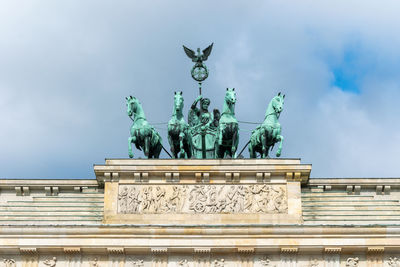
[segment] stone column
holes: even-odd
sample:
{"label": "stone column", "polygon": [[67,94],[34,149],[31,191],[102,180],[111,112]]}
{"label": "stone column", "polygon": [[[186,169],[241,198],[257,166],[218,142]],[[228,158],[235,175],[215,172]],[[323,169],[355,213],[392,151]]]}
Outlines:
{"label": "stone column", "polygon": [[280,266],[283,267],[296,267],[297,265],[297,258],[298,248],[281,248],[281,255],[280,253],[281,261]]}
{"label": "stone column", "polygon": [[340,267],[340,258],[341,248],[326,248],[324,249],[325,267]]}
{"label": "stone column", "polygon": [[367,250],[367,266],[370,267],[379,267],[383,266],[383,262],[384,248],[382,247],[368,247]]}

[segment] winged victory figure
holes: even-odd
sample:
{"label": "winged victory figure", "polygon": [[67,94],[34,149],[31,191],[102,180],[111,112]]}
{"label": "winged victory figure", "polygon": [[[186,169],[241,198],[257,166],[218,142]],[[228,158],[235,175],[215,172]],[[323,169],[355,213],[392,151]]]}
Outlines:
{"label": "winged victory figure", "polygon": [[203,61],[206,61],[211,53],[212,47],[213,47],[213,43],[210,45],[201,52],[200,53],[200,48],[197,48],[197,54],[192,50],[183,45],[184,50],[187,56],[192,59],[193,62],[200,64],[202,64]]}
{"label": "winged victory figure", "polygon": [[199,47],[197,50],[197,54],[192,50],[188,48],[183,45],[184,50],[187,56],[193,60],[191,61],[196,62],[191,71],[191,74],[193,79],[200,83],[200,87],[199,90],[201,95],[201,82],[205,80],[208,76],[208,70],[206,66],[202,61],[206,61],[211,53],[212,47],[213,47],[213,43],[210,45],[205,49],[201,52]]}

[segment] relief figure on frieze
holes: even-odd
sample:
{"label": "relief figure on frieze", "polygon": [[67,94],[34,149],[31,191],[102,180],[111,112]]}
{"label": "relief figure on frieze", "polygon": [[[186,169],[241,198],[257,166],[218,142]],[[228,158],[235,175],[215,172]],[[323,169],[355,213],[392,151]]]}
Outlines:
{"label": "relief figure on frieze", "polygon": [[166,202],[166,207],[167,211],[172,213],[175,212],[175,213],[181,211],[182,209],[182,204],[183,206],[185,199],[186,201],[186,191],[187,187],[185,186],[173,186],[172,189],[172,193],[168,200],[167,204]]}
{"label": "relief figure on frieze", "polygon": [[400,259],[396,257],[390,257],[389,260],[388,265],[391,267],[400,267]]}
{"label": "relief figure on frieze", "polygon": [[134,187],[131,187],[129,191],[128,198],[129,199],[128,203],[128,207],[129,213],[137,213],[139,210],[139,203],[140,205],[139,196],[139,190]]}
{"label": "relief figure on frieze", "polygon": [[164,188],[162,188],[159,186],[157,186],[156,189],[154,204],[155,206],[155,212],[158,213],[165,211],[166,209],[165,193],[166,193]]}
{"label": "relief figure on frieze", "polygon": [[216,213],[217,211],[217,190],[215,185],[208,185],[207,188],[208,198],[206,204],[206,209],[211,213]]}
{"label": "relief figure on frieze", "polygon": [[16,261],[13,259],[5,259],[3,260],[4,262],[5,267],[15,267],[16,265]]}
{"label": "relief figure on frieze", "polygon": [[144,213],[151,214],[176,213],[203,213],[207,214],[228,213],[286,213],[288,208],[287,203],[287,193],[285,187],[281,185],[254,184],[250,185],[217,185],[213,184],[207,185],[158,185],[154,186],[136,185],[125,185],[120,187],[120,191],[118,195],[118,212],[130,214]]}
{"label": "relief figure on frieze", "polygon": [[122,187],[122,191],[119,193],[118,197],[118,201],[120,209],[122,212],[123,213],[127,213],[128,211],[127,203],[128,199],[128,187]]}
{"label": "relief figure on frieze", "polygon": [[152,187],[150,186],[148,187],[144,187],[141,196],[142,207],[141,211],[150,213],[154,212],[154,200],[153,196]]}

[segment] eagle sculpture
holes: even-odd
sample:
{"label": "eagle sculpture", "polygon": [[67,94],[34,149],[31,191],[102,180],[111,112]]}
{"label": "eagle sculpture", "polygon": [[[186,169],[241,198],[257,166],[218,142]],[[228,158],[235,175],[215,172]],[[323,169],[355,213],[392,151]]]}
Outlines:
{"label": "eagle sculpture", "polygon": [[201,52],[200,53],[200,48],[197,48],[197,54],[192,50],[183,45],[184,50],[187,56],[192,59],[193,62],[201,64],[202,62],[207,60],[211,52],[213,45],[213,43],[210,45]]}

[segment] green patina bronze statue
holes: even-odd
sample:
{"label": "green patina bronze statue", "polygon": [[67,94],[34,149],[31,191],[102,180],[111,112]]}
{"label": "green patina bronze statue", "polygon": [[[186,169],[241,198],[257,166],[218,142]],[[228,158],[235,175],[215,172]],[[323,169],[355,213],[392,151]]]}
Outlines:
{"label": "green patina bronze statue", "polygon": [[197,49],[197,54],[192,50],[183,45],[184,50],[187,56],[193,60],[191,61],[195,62],[195,64],[192,69],[191,72],[192,78],[198,82],[202,82],[203,81],[207,78],[209,74],[208,70],[206,66],[203,62],[207,60],[212,51],[213,43],[212,44],[202,51],[202,53],[200,52],[200,48]]}
{"label": "green patina bronze statue", "polygon": [[[147,121],[141,104],[137,98],[131,96],[126,98],[127,112],[128,116],[134,121],[130,131],[131,135],[128,140],[129,144],[129,157],[133,158],[132,146],[132,142],[134,143],[137,149],[142,150],[147,158],[159,158],[160,153],[162,148],[162,140],[158,132]],[[134,118],[132,119],[132,115]]]}
{"label": "green patina bronze statue", "polygon": [[[181,92],[175,92],[174,99],[173,113],[168,125],[168,140],[171,149],[172,155],[163,147],[160,135],[146,120],[141,104],[135,97],[126,98],[129,117],[133,120],[129,142],[129,157],[133,158],[132,143],[140,150],[144,151],[145,157],[158,159],[162,148],[169,155],[174,158],[191,159],[237,158],[236,154],[239,141],[239,124],[235,115],[236,93],[234,88],[227,88],[224,100],[222,114],[216,109],[209,113],[210,99],[203,97],[201,93],[201,84],[208,76],[208,70],[203,62],[207,60],[211,52],[213,43],[201,52],[199,47],[196,54],[193,50],[183,46],[185,53],[195,64],[191,70],[192,78],[199,83],[200,94],[191,105],[188,116],[188,123],[186,123],[183,114],[184,100]],[[239,154],[239,158],[248,144],[251,158],[257,158],[257,154],[266,159],[276,143],[280,142],[276,155],[278,158],[281,154],[283,139],[281,135],[281,126],[278,120],[283,108],[285,95],[280,93],[269,102],[266,112],[264,122],[253,131],[249,141]]]}
{"label": "green patina bronze statue", "polygon": [[[188,119],[190,130],[191,137],[192,141],[193,155],[194,158],[215,158],[215,144],[218,132],[219,116],[218,118],[219,110],[214,110],[215,117],[207,110],[211,101],[207,98],[203,98],[200,94],[196,99],[192,105],[188,115]],[[200,100],[200,108],[197,108],[197,104]]]}
{"label": "green patina bronze statue", "polygon": [[235,116],[235,110],[236,96],[235,89],[227,88],[222,112],[221,116],[219,120],[219,127],[217,143],[216,150],[216,154],[218,158],[232,158],[236,157],[236,152],[239,140],[239,127],[238,122]]}
{"label": "green patina bronze statue", "polygon": [[256,158],[258,152],[262,158],[267,158],[269,151],[273,149],[275,143],[280,142],[278,150],[276,154],[277,157],[280,157],[282,148],[283,136],[281,136],[281,126],[278,120],[283,108],[284,101],[285,95],[281,95],[279,92],[270,102],[267,108],[264,120],[264,122],[255,129],[252,133],[249,144],[249,148],[250,158]]}
{"label": "green patina bronze statue", "polygon": [[184,98],[183,100],[182,92],[175,92],[174,97],[174,105],[173,114],[168,124],[168,138],[173,158],[192,158],[192,147],[191,136],[189,133],[189,125],[185,122],[183,114]]}

